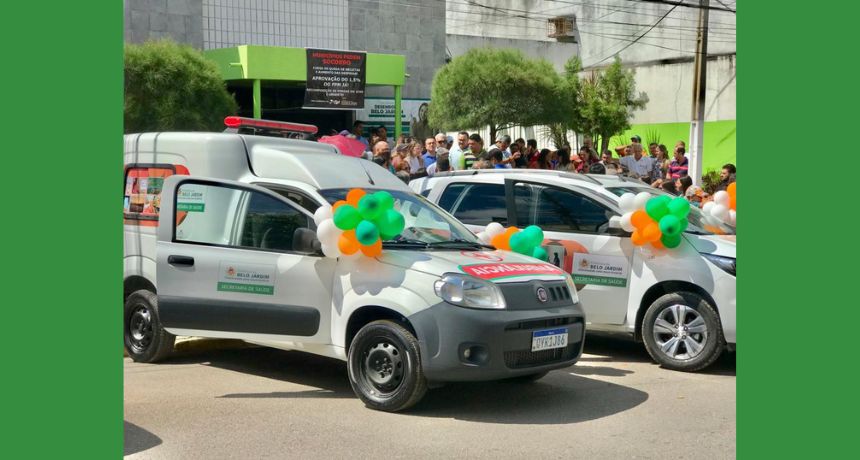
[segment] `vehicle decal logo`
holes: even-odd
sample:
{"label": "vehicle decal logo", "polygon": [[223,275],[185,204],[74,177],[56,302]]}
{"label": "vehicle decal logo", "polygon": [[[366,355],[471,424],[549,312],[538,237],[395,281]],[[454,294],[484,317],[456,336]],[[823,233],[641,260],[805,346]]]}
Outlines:
{"label": "vehicle decal logo", "polygon": [[491,280],[496,279],[541,275],[548,275],[564,277],[566,273],[559,268],[549,263],[489,263],[485,264],[460,265],[460,270],[470,275],[483,279],[487,279]]}
{"label": "vehicle decal logo", "polygon": [[546,303],[548,300],[548,295],[547,290],[543,287],[539,287],[536,292],[538,300],[543,303]]}

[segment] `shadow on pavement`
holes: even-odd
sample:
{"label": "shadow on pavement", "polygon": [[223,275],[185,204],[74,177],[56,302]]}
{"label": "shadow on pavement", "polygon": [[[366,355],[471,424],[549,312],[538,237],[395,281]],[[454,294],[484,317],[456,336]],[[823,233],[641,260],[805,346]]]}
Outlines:
{"label": "shadow on pavement", "polygon": [[162,440],[157,436],[150,432],[138,426],[127,421],[124,421],[124,456],[144,451],[162,444]]}
{"label": "shadow on pavement", "polygon": [[[647,393],[625,386],[575,375],[580,369],[576,366],[552,372],[538,382],[524,383],[500,381],[494,382],[454,383],[429,391],[422,402],[402,416],[441,417],[500,424],[565,424],[597,419],[633,408],[648,399]],[[178,356],[164,363],[168,365],[197,363],[242,373],[318,388],[309,390],[256,393],[232,393],[219,398],[356,398],[349,384],[346,364],[340,361],[300,352],[291,352],[262,347],[241,347],[196,352]],[[599,372],[608,373],[610,367]]]}
{"label": "shadow on pavement", "polygon": [[[643,344],[617,337],[588,334],[585,341],[584,354],[595,355],[598,356],[584,356],[579,360],[585,363],[596,362],[605,363],[609,366],[613,363],[649,363],[654,366],[659,366],[651,358]],[[720,357],[709,367],[696,373],[708,375],[736,376],[736,353],[724,351]],[[594,369],[585,366],[581,368],[576,368],[575,372],[586,369]],[[603,374],[595,372],[594,375],[618,376],[611,374]],[[679,371],[664,369],[662,371],[670,373]],[[609,369],[617,370],[610,367]]]}

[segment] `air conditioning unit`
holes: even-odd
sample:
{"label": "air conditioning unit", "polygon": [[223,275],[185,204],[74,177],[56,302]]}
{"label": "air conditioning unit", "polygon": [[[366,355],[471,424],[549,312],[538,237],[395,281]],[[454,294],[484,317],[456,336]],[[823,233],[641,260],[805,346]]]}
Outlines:
{"label": "air conditioning unit", "polygon": [[561,42],[565,42],[576,43],[576,27],[575,16],[562,16],[553,18],[547,20],[547,36],[550,38],[554,38]]}

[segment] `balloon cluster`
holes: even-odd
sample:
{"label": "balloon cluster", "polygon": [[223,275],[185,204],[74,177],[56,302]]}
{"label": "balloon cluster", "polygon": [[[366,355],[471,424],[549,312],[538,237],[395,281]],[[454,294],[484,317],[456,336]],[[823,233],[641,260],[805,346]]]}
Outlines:
{"label": "balloon cluster", "polygon": [[325,256],[335,258],[344,255],[353,255],[359,251],[369,257],[378,256],[382,250],[382,241],[394,238],[402,232],[405,226],[404,216],[394,208],[394,197],[386,191],[380,191],[370,194],[361,189],[356,188],[349,191],[345,200],[338,201],[331,206],[322,206],[314,213],[314,219],[317,225],[317,236],[321,243],[322,252]]}
{"label": "balloon cluster", "polygon": [[548,253],[541,245],[544,239],[544,234],[540,227],[533,225],[529,226],[522,230],[512,226],[505,229],[500,223],[494,222],[487,225],[486,229],[476,235],[483,243],[491,245],[498,249],[511,251],[530,256],[546,261],[548,260]]}
{"label": "balloon cluster", "polygon": [[728,186],[726,191],[719,191],[714,194],[714,200],[703,205],[702,211],[706,215],[733,226],[736,226],[736,183],[734,182]]}
{"label": "balloon cluster", "polygon": [[682,197],[671,198],[665,195],[653,196],[645,191],[638,194],[626,193],[620,197],[619,205],[624,213],[621,218],[621,226],[626,231],[632,232],[631,240],[634,245],[641,246],[651,243],[655,248],[674,248],[680,245],[682,232],[688,227],[687,217],[690,211],[690,203]]}

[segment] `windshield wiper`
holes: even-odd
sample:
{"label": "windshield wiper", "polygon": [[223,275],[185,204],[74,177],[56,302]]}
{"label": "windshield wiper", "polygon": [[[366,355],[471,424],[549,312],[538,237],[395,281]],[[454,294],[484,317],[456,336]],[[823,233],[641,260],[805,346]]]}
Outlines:
{"label": "windshield wiper", "polygon": [[496,249],[495,247],[478,242],[469,241],[461,238],[456,238],[451,240],[428,243],[428,247],[434,247],[438,248],[453,247],[457,248],[465,246],[471,248],[477,248]]}
{"label": "windshield wiper", "polygon": [[384,247],[418,248],[425,249],[428,247],[428,243],[418,240],[400,237],[400,238],[396,240],[382,242]]}

